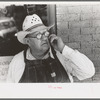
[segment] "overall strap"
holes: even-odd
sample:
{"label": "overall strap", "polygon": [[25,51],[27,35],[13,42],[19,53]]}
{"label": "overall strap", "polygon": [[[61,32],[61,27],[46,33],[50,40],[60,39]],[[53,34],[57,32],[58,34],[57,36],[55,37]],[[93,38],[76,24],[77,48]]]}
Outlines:
{"label": "overall strap", "polygon": [[24,57],[24,62],[28,61],[27,60],[26,57],[27,49],[25,49],[23,53]]}
{"label": "overall strap", "polygon": [[69,82],[70,82],[69,76],[68,75],[63,66],[59,60],[56,54],[56,52],[52,46],[51,45],[51,50],[53,55],[56,60],[60,70],[62,70],[65,75],[66,75],[68,83]]}

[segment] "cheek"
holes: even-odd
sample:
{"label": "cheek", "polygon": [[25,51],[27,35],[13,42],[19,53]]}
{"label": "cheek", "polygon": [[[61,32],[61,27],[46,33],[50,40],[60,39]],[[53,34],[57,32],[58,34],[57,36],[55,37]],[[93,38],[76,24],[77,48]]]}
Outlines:
{"label": "cheek", "polygon": [[36,48],[40,48],[40,41],[33,40],[31,44],[32,46]]}
{"label": "cheek", "polygon": [[36,48],[40,48],[41,47],[40,42],[35,42],[34,44]]}

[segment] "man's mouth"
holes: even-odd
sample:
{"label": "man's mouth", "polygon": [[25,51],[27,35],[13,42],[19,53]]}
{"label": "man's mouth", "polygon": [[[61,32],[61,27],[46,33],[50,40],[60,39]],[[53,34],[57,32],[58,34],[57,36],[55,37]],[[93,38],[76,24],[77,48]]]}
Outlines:
{"label": "man's mouth", "polygon": [[47,46],[47,42],[41,44],[44,45],[46,44]]}
{"label": "man's mouth", "polygon": [[42,41],[41,45],[49,45],[49,42],[47,41]]}

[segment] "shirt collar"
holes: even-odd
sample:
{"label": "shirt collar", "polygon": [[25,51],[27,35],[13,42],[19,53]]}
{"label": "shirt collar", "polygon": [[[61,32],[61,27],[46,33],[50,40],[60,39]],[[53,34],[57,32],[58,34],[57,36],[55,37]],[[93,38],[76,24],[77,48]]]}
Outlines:
{"label": "shirt collar", "polygon": [[[31,48],[28,48],[26,54],[26,58],[29,60],[36,60],[36,58],[31,54],[30,49]],[[50,52],[50,57],[54,58],[52,52],[51,53],[51,49],[50,47],[49,54]]]}

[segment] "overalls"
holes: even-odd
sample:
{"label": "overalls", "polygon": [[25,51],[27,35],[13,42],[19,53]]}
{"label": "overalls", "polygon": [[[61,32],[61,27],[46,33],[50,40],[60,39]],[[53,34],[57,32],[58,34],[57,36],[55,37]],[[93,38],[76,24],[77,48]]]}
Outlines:
{"label": "overalls", "polygon": [[26,59],[26,51],[25,49],[24,53],[25,69],[21,78],[19,82],[20,83],[52,83],[56,82],[54,83],[60,82],[58,83],[63,82],[70,82],[69,78],[66,71],[65,70],[58,59],[56,55],[56,58],[54,54],[55,59],[54,59],[50,57],[46,58],[48,59],[38,60],[30,60]]}

